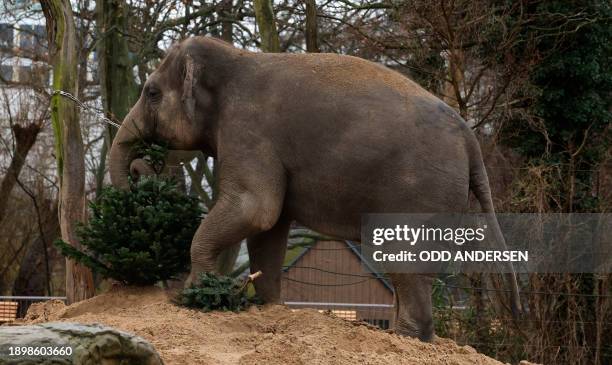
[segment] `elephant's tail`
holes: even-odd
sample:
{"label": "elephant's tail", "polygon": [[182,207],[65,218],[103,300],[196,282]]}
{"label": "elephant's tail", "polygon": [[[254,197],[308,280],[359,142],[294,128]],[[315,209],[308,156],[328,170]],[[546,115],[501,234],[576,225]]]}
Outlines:
{"label": "elephant's tail", "polygon": [[[473,192],[480,204],[483,212],[486,216],[487,223],[494,235],[495,242],[498,242],[502,250],[506,250],[507,246],[497,219],[495,212],[488,178],[479,144],[474,136],[471,143],[472,147],[470,153],[470,179],[469,177],[470,190]],[[506,285],[510,294],[510,305],[513,317],[517,319],[521,311],[521,306],[518,286],[516,274],[513,265],[509,262],[509,267],[506,271]]]}

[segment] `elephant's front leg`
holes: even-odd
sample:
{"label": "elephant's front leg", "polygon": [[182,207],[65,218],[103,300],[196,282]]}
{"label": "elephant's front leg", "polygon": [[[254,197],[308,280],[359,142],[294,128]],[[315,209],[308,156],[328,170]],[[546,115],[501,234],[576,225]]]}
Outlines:
{"label": "elephant's front leg", "polygon": [[278,303],[280,300],[281,278],[281,271],[286,251],[288,234],[290,225],[290,220],[281,217],[272,229],[250,237],[247,241],[251,273],[261,271],[263,274],[260,278],[254,281],[256,292],[266,303]]}
{"label": "elephant's front leg", "polygon": [[186,284],[192,283],[200,272],[215,272],[218,256],[222,251],[246,238],[270,229],[276,224],[282,203],[282,198],[274,194],[264,194],[260,188],[255,194],[248,190],[225,192],[221,192],[216,204],[200,225],[193,239],[191,249],[191,272]]}

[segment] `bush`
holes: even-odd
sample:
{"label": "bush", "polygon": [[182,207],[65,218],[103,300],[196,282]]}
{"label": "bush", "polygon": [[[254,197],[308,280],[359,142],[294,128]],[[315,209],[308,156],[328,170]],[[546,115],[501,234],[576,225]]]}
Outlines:
{"label": "bush", "polygon": [[201,273],[198,278],[197,282],[191,284],[189,288],[184,289],[178,299],[178,304],[193,308],[197,308],[205,312],[214,310],[231,311],[239,311],[244,309],[251,304],[261,304],[257,298],[249,298],[246,290],[248,281],[242,281],[239,279],[218,275],[211,273]]}
{"label": "bush", "polygon": [[197,198],[187,196],[176,189],[175,183],[169,181],[152,178],[142,178],[127,191],[109,187],[105,188],[98,201],[90,204],[91,213],[88,225],[81,225],[76,232],[85,250],[80,251],[60,240],[55,242],[64,255],[79,261],[104,277],[111,278],[126,284],[139,285],[150,285],[160,281],[174,278],[177,274],[188,270],[190,246],[194,234],[200,222],[203,212],[199,205]]}

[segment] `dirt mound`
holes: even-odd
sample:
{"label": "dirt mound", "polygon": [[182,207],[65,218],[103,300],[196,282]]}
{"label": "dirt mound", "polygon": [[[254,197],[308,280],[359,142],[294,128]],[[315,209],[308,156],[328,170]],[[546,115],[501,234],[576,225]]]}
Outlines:
{"label": "dirt mound", "polygon": [[70,306],[54,301],[33,305],[28,313],[27,323],[36,323],[46,321],[71,321],[85,323],[100,323],[136,334],[149,340],[158,350],[166,364],[357,364],[447,364],[462,365],[473,364],[492,365],[501,363],[477,352],[469,346],[459,346],[451,340],[439,339],[430,344],[392,334],[364,325],[357,324],[312,310],[292,310],[282,306],[251,307],[248,311],[239,313],[223,312],[204,313],[175,306],[163,290],[152,288],[142,289],[122,288]]}

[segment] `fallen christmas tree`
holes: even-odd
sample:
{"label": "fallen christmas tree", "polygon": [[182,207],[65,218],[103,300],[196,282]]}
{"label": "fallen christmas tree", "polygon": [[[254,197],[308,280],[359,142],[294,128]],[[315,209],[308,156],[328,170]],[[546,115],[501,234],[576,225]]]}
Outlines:
{"label": "fallen christmas tree", "polygon": [[245,280],[209,273],[200,273],[197,280],[188,287],[184,289],[177,299],[177,304],[192,308],[196,308],[206,312],[216,310],[237,312],[244,309],[252,304],[261,304],[261,301],[255,296],[249,296],[246,289],[251,282],[263,274],[259,271],[255,273],[247,276]]}

